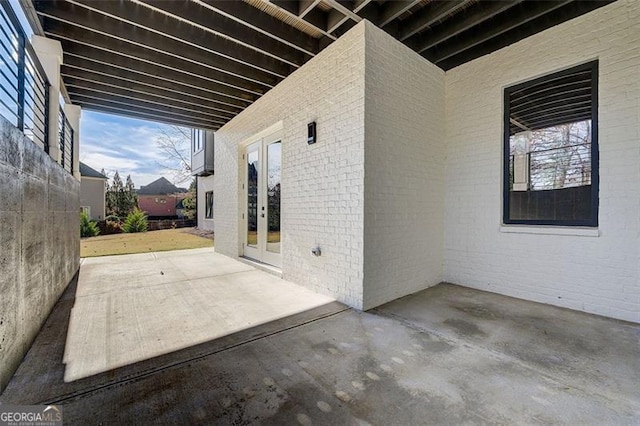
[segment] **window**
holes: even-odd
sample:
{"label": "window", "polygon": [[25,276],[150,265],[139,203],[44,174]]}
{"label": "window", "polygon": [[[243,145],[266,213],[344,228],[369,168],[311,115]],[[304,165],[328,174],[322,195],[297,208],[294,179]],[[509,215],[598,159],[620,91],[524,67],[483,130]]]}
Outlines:
{"label": "window", "polygon": [[206,192],[205,197],[205,219],[213,219],[213,193],[213,191]]}
{"label": "window", "polygon": [[594,61],[504,89],[504,102],[503,223],[508,224],[556,225],[567,226],[587,226],[596,227],[598,223],[598,147],[597,92],[598,62]]}
{"label": "window", "polygon": [[192,132],[192,150],[194,153],[199,151],[203,148],[204,144],[205,133],[203,130],[199,129],[193,129]]}

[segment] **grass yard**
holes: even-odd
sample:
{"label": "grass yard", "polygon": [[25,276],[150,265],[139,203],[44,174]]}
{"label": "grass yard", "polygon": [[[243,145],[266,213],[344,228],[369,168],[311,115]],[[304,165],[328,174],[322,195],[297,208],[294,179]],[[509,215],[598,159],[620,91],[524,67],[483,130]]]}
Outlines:
{"label": "grass yard", "polygon": [[213,234],[209,233],[198,232],[192,228],[179,228],[166,230],[150,231],[142,233],[118,234],[93,237],[81,239],[81,257],[94,257],[112,255],[140,253],[159,251],[177,250],[207,247],[213,247]]}

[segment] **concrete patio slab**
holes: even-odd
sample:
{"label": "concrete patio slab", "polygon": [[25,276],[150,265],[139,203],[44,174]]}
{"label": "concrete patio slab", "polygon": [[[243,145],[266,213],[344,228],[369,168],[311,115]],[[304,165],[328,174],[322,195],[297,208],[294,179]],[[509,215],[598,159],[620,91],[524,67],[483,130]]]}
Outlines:
{"label": "concrete patio slab", "polygon": [[71,381],[205,342],[231,333],[326,304],[335,300],[317,294],[222,255],[216,254],[213,248],[82,259],[75,304],[71,313],[64,360],[66,366],[65,381]]}
{"label": "concrete patio slab", "polygon": [[2,397],[0,403],[64,403],[65,423],[70,424],[339,424],[382,424],[386,425],[423,424],[637,424],[640,420],[640,396],[636,386],[640,379],[640,326],[446,284],[440,285],[367,312],[357,312],[334,302],[231,335],[69,383],[62,381],[62,345],[54,343],[56,336],[64,335],[65,321],[74,297],[72,287],[61,301]]}

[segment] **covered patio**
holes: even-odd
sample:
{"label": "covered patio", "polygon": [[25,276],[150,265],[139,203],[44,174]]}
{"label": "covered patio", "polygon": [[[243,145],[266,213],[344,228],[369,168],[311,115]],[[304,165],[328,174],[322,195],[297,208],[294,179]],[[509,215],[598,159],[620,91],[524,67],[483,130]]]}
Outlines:
{"label": "covered patio", "polygon": [[[0,400],[4,404],[63,404],[65,424],[157,423],[170,424],[456,424],[464,423],[631,424],[639,420],[640,349],[637,344],[640,329],[637,325],[443,283],[364,313],[354,310],[228,258],[199,250],[138,256],[118,256],[85,264],[78,280],[64,293]],[[191,292],[176,278],[175,261],[189,265]],[[138,267],[139,279],[123,281],[123,270]],[[214,274],[204,273],[200,262],[214,258]],[[182,295],[167,296],[171,280],[178,284]],[[256,309],[251,300],[260,298],[262,309]],[[202,296],[186,305],[189,294]],[[102,365],[104,353],[115,355]],[[277,288],[269,284],[271,279],[280,281]],[[255,285],[263,290],[257,298]]]}
{"label": "covered patio", "polygon": [[[321,0],[169,1],[19,0],[34,33],[31,46],[8,2],[0,8],[9,35],[1,46],[16,72],[7,78],[12,116],[1,118],[0,187],[9,200],[0,207],[3,246],[1,332],[0,404],[61,404],[68,424],[151,423],[174,424],[434,424],[455,423],[632,424],[640,422],[640,299],[639,136],[640,4],[634,1]],[[78,170],[81,108],[194,128],[205,168],[206,190],[197,189],[215,226],[216,250],[126,256],[80,261],[78,250]],[[558,197],[574,215],[575,206],[589,205],[584,218],[519,217],[509,204],[515,190],[525,198],[560,189],[572,168],[566,165],[561,185],[531,178],[531,145],[528,138],[516,153],[515,135],[573,123],[579,118],[590,125],[579,153],[584,203]],[[568,138],[550,150],[575,149]],[[565,157],[549,161],[555,173]],[[269,273],[254,267],[262,261]]]}

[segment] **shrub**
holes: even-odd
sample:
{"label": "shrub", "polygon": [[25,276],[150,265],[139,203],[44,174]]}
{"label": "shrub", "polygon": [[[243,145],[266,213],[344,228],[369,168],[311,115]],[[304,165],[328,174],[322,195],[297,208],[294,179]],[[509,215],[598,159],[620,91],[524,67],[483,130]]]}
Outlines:
{"label": "shrub", "polygon": [[86,212],[80,212],[80,229],[81,237],[91,237],[99,235],[99,230],[95,222],[90,219]]}
{"label": "shrub", "polygon": [[97,224],[101,235],[105,235],[118,234],[123,232],[122,225],[119,221],[113,221],[108,219],[106,220],[98,221]]}
{"label": "shrub", "polygon": [[118,222],[116,223],[122,224],[126,218],[123,218],[116,215],[109,215],[104,219],[107,221]]}
{"label": "shrub", "polygon": [[133,212],[128,215],[126,219],[122,228],[125,233],[147,232],[147,218],[142,211],[137,208]]}

